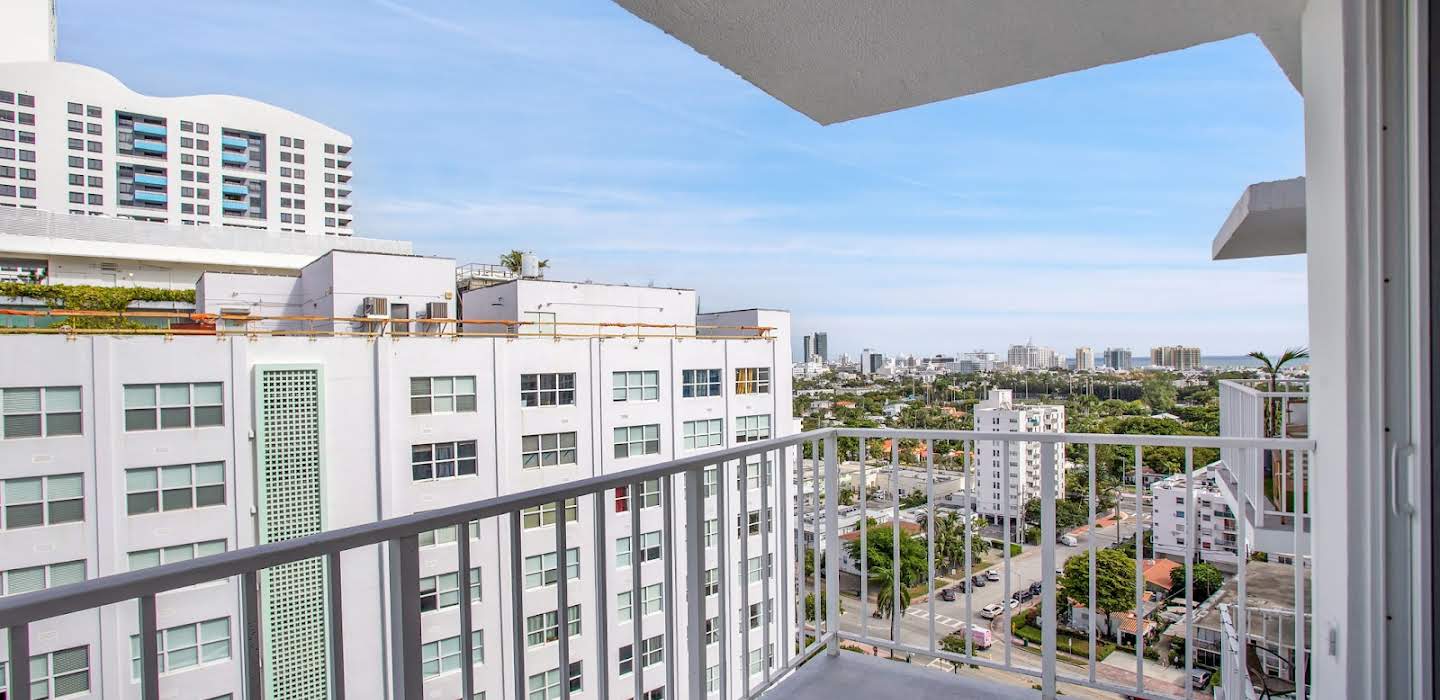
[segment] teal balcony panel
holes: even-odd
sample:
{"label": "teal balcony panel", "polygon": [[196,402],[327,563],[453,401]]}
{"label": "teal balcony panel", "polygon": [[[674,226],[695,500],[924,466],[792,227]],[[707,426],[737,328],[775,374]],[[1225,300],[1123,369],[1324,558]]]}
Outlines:
{"label": "teal balcony panel", "polygon": [[229,136],[222,136],[221,141],[222,148],[245,149],[249,148],[249,139]]}
{"label": "teal balcony panel", "polygon": [[133,193],[133,198],[137,201],[141,202],[163,204],[167,202],[167,195],[164,193],[144,191],[137,191]]}
{"label": "teal balcony panel", "polygon": [[222,186],[222,191],[224,195],[241,196],[247,196],[249,193],[249,187],[241,185],[226,184]]}
{"label": "teal balcony panel", "polygon": [[167,184],[167,179],[165,176],[145,174],[138,174],[133,177],[135,183],[149,186],[160,187],[165,187]]}
{"label": "teal balcony panel", "polygon": [[245,154],[227,153],[222,153],[222,162],[227,165],[245,165],[249,162],[249,158]]}
{"label": "teal balcony panel", "polygon": [[150,136],[165,137],[167,132],[166,127],[159,125],[144,123],[133,123],[132,130],[137,134],[142,134]]}
{"label": "teal balcony panel", "polygon": [[248,202],[240,201],[231,201],[227,200],[222,202],[222,208],[227,211],[237,211],[241,212],[249,210]]}
{"label": "teal balcony panel", "polygon": [[136,139],[132,145],[133,150],[150,154],[164,154],[168,151],[165,143],[145,140]]}

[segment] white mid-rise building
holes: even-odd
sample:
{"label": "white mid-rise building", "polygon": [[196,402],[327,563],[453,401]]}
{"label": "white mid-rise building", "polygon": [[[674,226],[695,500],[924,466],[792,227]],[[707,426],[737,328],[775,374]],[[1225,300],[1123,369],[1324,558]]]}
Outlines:
{"label": "white mid-rise building", "polygon": [[[1150,487],[1153,543],[1156,552],[1183,559],[1188,551],[1196,551],[1202,560],[1234,567],[1238,550],[1236,512],[1228,493],[1220,488],[1216,471],[1224,466],[1216,464],[1200,468],[1189,474],[1176,474],[1154,482]],[[1195,518],[1193,548],[1188,541],[1191,527],[1187,514],[1187,499],[1193,499]]]}
{"label": "white mid-rise building", "polygon": [[[976,441],[975,474],[976,513],[994,520],[1008,516],[1013,519],[1023,516],[1024,502],[1041,494],[1042,451],[1051,450],[1055,470],[1054,491],[1057,497],[1063,496],[1064,482],[1064,445],[1059,443],[1048,445],[1016,439],[1007,441],[981,439]],[[1014,403],[1012,390],[991,388],[986,399],[976,404],[974,411],[975,431],[997,433],[1056,433],[1065,431],[1065,407],[1058,405],[1032,405]],[[1004,489],[1008,482],[1009,492],[1007,500]]]}
{"label": "white mid-rise building", "polygon": [[1074,356],[1074,371],[1094,371],[1096,367],[1094,353],[1092,348],[1088,346],[1082,346],[1076,348]]}
{"label": "white mid-rise building", "polygon": [[1016,369],[1052,369],[1060,366],[1059,356],[1053,348],[1038,346],[1028,342],[1023,345],[1011,345],[1007,353],[1007,364]]}
{"label": "white mid-rise building", "polygon": [[[259,322],[246,332],[203,336],[11,335],[0,368],[0,581],[15,593],[625,470],[792,432],[788,313],[762,310],[696,314],[694,291],[521,280],[467,294],[465,311],[490,320],[545,320],[516,336],[435,334],[403,321],[370,335],[365,322],[278,328]],[[615,698],[629,697],[634,684],[619,681],[639,623],[645,659],[660,654],[665,615],[660,613],[661,532],[676,533],[675,552],[686,552],[682,523],[666,523],[659,484],[582,500],[568,513],[569,605],[580,615],[567,662],[588,691],[599,673],[609,674]],[[553,509],[536,508],[522,515],[520,591],[511,586],[508,524],[487,519],[466,539],[478,579],[468,594],[474,619],[477,689],[509,697],[508,659],[519,651],[544,686],[547,672],[562,668],[552,628],[558,573]],[[291,276],[208,273],[199,285],[198,310],[356,316],[384,304],[454,313],[454,263],[431,258],[333,252]],[[164,696],[182,698],[243,697],[239,580],[226,580],[160,594]],[[323,566],[307,563],[261,576],[266,697],[329,698]],[[31,658],[64,658],[68,683],[98,698],[139,697],[132,642],[139,629],[134,604],[119,604],[31,625]],[[387,630],[393,622],[383,551],[364,547],[341,557],[347,688],[384,688],[392,652]],[[419,587],[426,698],[458,698],[459,605],[455,532],[421,537]],[[759,555],[766,537],[772,557],[782,556],[777,533],[793,529],[774,489],[761,504],[760,476],[775,465],[756,461],[715,482],[734,515],[742,491],[752,503],[751,527],[718,523],[714,498],[707,502],[707,530],[748,538],[748,565],[724,567],[754,602],[779,599],[782,584]],[[793,616],[778,612],[751,628],[733,608],[725,618],[732,641],[749,634],[751,649],[794,637]],[[753,518],[762,504],[770,511],[774,532],[762,535]],[[631,598],[631,556],[641,568],[643,589]],[[606,575],[606,601],[596,600],[595,572]],[[646,673],[647,692],[664,683],[663,674]],[[631,508],[640,508],[640,532],[631,532]],[[603,602],[611,613],[602,632],[597,608]],[[604,541],[593,537],[597,517],[605,519]],[[708,598],[708,616],[719,616],[719,600]],[[610,668],[595,666],[603,643]],[[625,325],[595,328],[604,316]],[[518,594],[525,619],[510,613]],[[731,664],[739,685],[745,665]]]}

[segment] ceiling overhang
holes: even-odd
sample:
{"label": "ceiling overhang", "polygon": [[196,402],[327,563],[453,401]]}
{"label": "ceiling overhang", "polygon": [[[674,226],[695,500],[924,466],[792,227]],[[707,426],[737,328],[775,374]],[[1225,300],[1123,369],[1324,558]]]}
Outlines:
{"label": "ceiling overhang", "polygon": [[1212,257],[1217,260],[1238,259],[1306,253],[1305,178],[1298,177],[1285,180],[1258,183],[1248,186],[1235,205],[1212,243]]}

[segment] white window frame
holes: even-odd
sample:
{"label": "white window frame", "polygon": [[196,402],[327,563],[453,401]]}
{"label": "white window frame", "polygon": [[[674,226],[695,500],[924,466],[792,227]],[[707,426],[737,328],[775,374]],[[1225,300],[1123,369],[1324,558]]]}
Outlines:
{"label": "white window frame", "polygon": [[660,397],[658,370],[638,370],[634,371],[620,371],[612,372],[612,402],[622,402],[658,401]]}
{"label": "white window frame", "polygon": [[723,396],[723,369],[687,369],[682,371],[682,398],[702,398]]}
{"label": "white window frame", "polygon": [[664,635],[656,635],[651,637],[642,639],[641,644],[641,649],[640,660],[642,669],[664,662]]}
{"label": "white window frame", "polygon": [[[128,384],[123,386],[124,432],[143,432],[157,430],[176,430],[224,426],[224,382],[176,382],[178,383]],[[183,388],[185,394],[183,402],[175,394]]]}
{"label": "white window frame", "polygon": [[735,368],[735,395],[767,394],[771,392],[771,371],[769,367]]}
{"label": "white window frame", "polygon": [[682,427],[683,443],[683,449],[688,450],[700,449],[723,446],[724,442],[724,420],[718,419],[704,419],[684,422]]}
{"label": "white window frame", "polygon": [[[527,680],[526,700],[557,700],[561,697],[560,680],[560,667],[529,676]],[[568,681],[571,694],[581,692],[583,688],[583,666],[581,661],[569,662],[568,669]]]}
{"label": "white window frame", "polygon": [[[455,542],[456,538],[455,526],[449,526],[419,533],[419,547],[423,548],[439,546]],[[470,521],[469,526],[470,539],[479,540],[479,521]]]}
{"label": "white window frame", "polygon": [[[223,539],[217,539],[156,548],[143,549],[132,551],[127,554],[127,570],[134,571],[226,552],[227,542]],[[151,562],[142,561],[153,558]]]}
{"label": "white window frame", "polygon": [[[153,467],[140,467],[125,470],[126,513],[130,517],[166,512],[225,506],[229,500],[226,491],[225,466],[223,462],[207,462],[192,464],[168,465]],[[134,497],[153,494],[155,498],[155,510],[133,511],[131,503]],[[170,494],[177,494],[187,491],[189,505],[178,507],[166,507],[166,497]],[[154,473],[154,486],[133,486],[132,481],[146,471]],[[176,482],[167,486],[167,474],[174,478],[188,471],[185,484]],[[202,493],[209,502],[199,506]],[[212,479],[218,473],[219,481]],[[218,493],[220,501],[213,500]]]}
{"label": "white window frame", "polygon": [[737,416],[735,420],[735,443],[738,444],[767,439],[771,437],[771,414],[756,414],[745,416]]}
{"label": "white window frame", "polygon": [[[56,386],[52,387],[15,387],[0,389],[0,439],[21,439],[83,435],[83,389],[79,386]],[[26,419],[33,419],[36,423],[34,432],[18,429]],[[59,419],[69,420],[73,415],[74,427],[62,423]],[[33,404],[27,400],[29,392],[33,392]]]}
{"label": "white window frame", "polygon": [[624,459],[634,457],[659,454],[661,450],[660,433],[659,423],[642,425],[615,427],[614,432],[614,459]]}
{"label": "white window frame", "polygon": [[[420,577],[418,587],[421,613],[435,612],[460,605],[460,590],[459,571]],[[475,602],[480,601],[480,567],[473,567],[470,571],[470,601]]]}
{"label": "white window frame", "polygon": [[[29,567],[22,567],[0,572],[0,596],[5,596],[44,590],[52,587],[85,581],[87,577],[86,560],[82,559],[74,561],[60,562]],[[38,577],[38,587],[21,585],[25,578]],[[78,568],[78,579],[75,573]]]}
{"label": "white window frame", "polygon": [[[78,646],[35,655],[29,657],[32,688],[43,684],[45,696],[52,698],[64,697],[81,693],[90,693],[93,689],[89,673],[91,666],[88,646]],[[57,688],[64,682],[83,674],[84,680],[84,687],[67,688],[64,692],[57,692]],[[2,662],[0,666],[0,676],[6,683],[3,687],[8,688],[8,662]],[[57,670],[57,658],[62,656],[67,663],[65,670]],[[70,666],[72,658],[84,665]],[[37,664],[42,666],[37,672]]]}
{"label": "white window frame", "polygon": [[472,375],[450,375],[448,376],[433,376],[411,377],[410,382],[410,415],[438,415],[458,413],[476,413],[476,377]]}
{"label": "white window frame", "polygon": [[[528,530],[554,526],[556,518],[556,510],[555,503],[550,502],[521,510],[523,529]],[[578,521],[578,497],[565,500],[565,519],[567,523]]]}
{"label": "white window frame", "polygon": [[[228,616],[170,627],[157,632],[158,665],[161,674],[175,673],[215,663],[227,661],[232,658],[232,627]],[[130,636],[131,654],[131,676],[133,680],[141,679],[141,641],[139,634]],[[189,655],[193,651],[193,661]]]}
{"label": "white window frame", "polygon": [[[525,589],[529,590],[554,585],[558,577],[558,560],[555,551],[525,557],[524,563]],[[578,547],[572,547],[566,549],[566,572],[567,580],[578,580],[580,576],[580,556]]]}
{"label": "white window frame", "polygon": [[[0,531],[20,529],[84,521],[85,517],[84,479],[81,473],[25,477],[0,480]],[[28,511],[37,506],[40,512],[40,522],[33,525],[15,525],[12,509],[24,509]],[[33,488],[32,482],[38,482],[40,494],[38,499],[22,499],[17,494],[22,489]],[[70,513],[63,513],[64,519],[56,519],[57,507],[66,506],[68,511],[74,504],[78,504],[78,517],[70,518]],[[64,484],[63,497],[56,497],[54,493],[62,480]],[[77,490],[79,495],[69,495]]]}
{"label": "white window frame", "polygon": [[529,470],[545,467],[577,464],[578,451],[577,447],[578,437],[575,431],[566,432],[522,435],[520,454],[522,469]]}
{"label": "white window frame", "polygon": [[[411,477],[413,482],[436,481],[478,475],[478,440],[460,440],[443,442],[416,444],[412,445]],[[428,470],[429,476],[420,476],[418,470],[423,467]]]}
{"label": "white window frame", "polygon": [[521,373],[520,378],[520,395],[522,408],[548,407],[553,406],[576,405],[576,376],[574,372],[553,372],[551,373]]}
{"label": "white window frame", "polygon": [[[559,641],[559,618],[557,611],[553,610],[526,617],[526,648],[538,647]],[[566,616],[568,629],[568,636],[573,639],[581,634],[581,608],[579,604],[569,605]]]}

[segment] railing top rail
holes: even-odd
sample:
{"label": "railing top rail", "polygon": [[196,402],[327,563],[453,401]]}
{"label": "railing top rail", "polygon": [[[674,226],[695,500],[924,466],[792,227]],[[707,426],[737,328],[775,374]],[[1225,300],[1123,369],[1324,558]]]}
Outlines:
{"label": "railing top rail", "polygon": [[[1309,393],[1309,378],[1287,378],[1276,381],[1282,388],[1272,391],[1268,389],[1269,379],[1226,379],[1218,381],[1220,386],[1231,388],[1240,392],[1265,398],[1285,398],[1308,397]],[[1299,388],[1289,389],[1286,385],[1303,385]]]}
{"label": "railing top rail", "polygon": [[1022,442],[1140,446],[1151,447],[1236,448],[1291,450],[1315,450],[1315,442],[1309,439],[1289,438],[1253,438],[1177,435],[1152,435],[1076,433],[1017,433],[956,430],[867,428],[833,428],[839,437],[882,439],[887,438],[947,441],[976,440]]}
{"label": "railing top rail", "polygon": [[528,508],[660,478],[797,445],[830,435],[834,429],[823,429],[759,441],[717,451],[688,456],[657,464],[517,493],[324,532],[290,540],[234,550],[203,558],[128,572],[0,599],[0,628],[6,628],[219,579],[337,552],[381,543],[469,521],[503,515]]}

